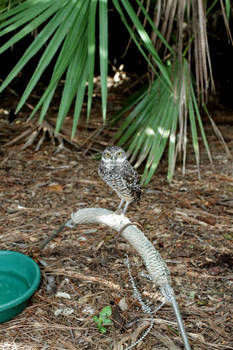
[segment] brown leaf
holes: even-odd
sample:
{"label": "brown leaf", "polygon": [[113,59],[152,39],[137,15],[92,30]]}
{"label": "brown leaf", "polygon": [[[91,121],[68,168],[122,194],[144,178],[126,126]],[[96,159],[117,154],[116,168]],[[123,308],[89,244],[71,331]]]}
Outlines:
{"label": "brown leaf", "polygon": [[63,186],[59,184],[52,184],[48,186],[47,189],[52,192],[62,192],[63,190]]}

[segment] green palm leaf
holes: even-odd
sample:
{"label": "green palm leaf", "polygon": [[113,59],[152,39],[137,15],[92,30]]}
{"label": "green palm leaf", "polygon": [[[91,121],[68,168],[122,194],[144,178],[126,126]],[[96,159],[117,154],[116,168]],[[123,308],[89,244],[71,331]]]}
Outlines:
{"label": "green palm leaf", "polygon": [[87,7],[87,1],[77,1],[79,2],[70,5],[68,14],[63,20],[62,26],[59,27],[50,42],[41,58],[37,67],[22,97],[21,98],[17,107],[17,112],[22,107],[37,82],[58,50],[62,43],[65,38],[59,57],[57,61],[57,66],[52,77],[49,85],[46,91],[48,95],[50,87],[57,84],[62,75],[65,71],[75,50],[76,46],[74,44],[76,39],[78,43],[85,28],[85,20],[86,12],[84,12]]}
{"label": "green palm leaf", "polygon": [[[56,131],[59,131],[61,127],[68,112],[77,90],[80,83],[81,78],[83,78],[83,68],[87,59],[87,40],[85,40],[85,36],[83,36],[83,40],[82,45],[79,45],[74,54],[68,67],[65,82],[65,84],[60,105],[58,116],[57,118]],[[84,100],[80,100],[81,106]]]}
{"label": "green palm leaf", "polygon": [[102,107],[102,113],[104,121],[105,123],[106,117],[107,95],[107,86],[108,64],[108,25],[107,4],[107,0],[99,0],[99,36],[100,42],[99,47],[100,63],[101,85]]}
{"label": "green palm leaf", "polygon": [[[64,19],[64,15],[66,15],[66,9],[65,7],[58,11],[57,11],[56,15],[40,33],[37,37],[29,47],[23,56],[10,73],[6,79],[5,79],[0,88],[0,93],[6,86],[10,85],[9,84],[22,69],[28,62],[41,48],[48,40],[49,38],[63,21]],[[7,43],[0,48],[0,54],[4,51],[9,47],[8,43]],[[16,40],[10,40],[10,45],[14,44]],[[17,41],[21,39],[21,38],[17,40]],[[1,16],[0,19],[1,21]]]}
{"label": "green palm leaf", "polygon": [[86,86],[86,82],[88,73],[87,67],[86,66],[81,77],[79,83],[76,95],[75,106],[74,117],[73,121],[72,134],[72,138],[74,138],[78,124],[80,114],[83,104],[84,95]]}
{"label": "green palm leaf", "polygon": [[[2,23],[2,26],[8,26],[0,32],[0,36],[3,36],[21,27],[21,25],[26,23],[30,21],[30,23],[26,25],[17,33],[4,45],[0,49],[0,54],[6,50],[24,37],[30,33],[35,29],[39,27],[39,25],[43,23],[52,15],[58,10],[59,6],[58,2],[54,2],[48,1],[43,4],[39,3],[35,8],[32,5],[29,0],[28,8],[21,13],[18,19],[19,14],[11,18],[7,21]],[[0,21],[4,20],[4,16],[0,16]],[[10,24],[12,20],[15,23]],[[11,14],[11,11],[8,12]]]}
{"label": "green palm leaf", "polygon": [[[19,61],[1,85],[0,92],[10,83],[36,53],[44,47],[46,47],[31,78],[18,104],[16,112],[20,110],[29,96],[44,72],[53,59],[57,56],[49,85],[38,102],[30,116],[32,118],[41,107],[41,112],[39,121],[42,122],[47,112],[59,82],[63,74],[66,74],[66,78],[64,88],[61,99],[56,126],[56,131],[59,131],[74,99],[76,99],[72,132],[72,136],[74,136],[84,97],[86,81],[88,80],[88,118],[90,114],[92,97],[95,60],[95,29],[96,7],[98,0],[75,0],[71,1],[67,0],[63,1],[46,0],[42,2],[39,0],[26,0],[21,4],[12,8],[10,11],[5,11],[0,15],[1,37],[20,28],[14,36],[0,48],[0,53],[5,51],[41,24],[45,23],[44,28],[40,31]],[[101,86],[103,107],[103,118],[106,119],[107,91],[108,45],[108,27],[107,0],[99,0],[99,6],[100,26],[99,30],[100,40],[100,56]]]}
{"label": "green palm leaf", "polygon": [[94,71],[95,53],[96,49],[96,45],[95,43],[96,39],[95,35],[96,33],[95,29],[96,25],[96,16],[97,0],[91,0],[89,13],[88,28],[88,59],[87,63],[88,69],[88,95],[87,116],[88,120],[90,116],[90,115],[92,100],[93,87]]}

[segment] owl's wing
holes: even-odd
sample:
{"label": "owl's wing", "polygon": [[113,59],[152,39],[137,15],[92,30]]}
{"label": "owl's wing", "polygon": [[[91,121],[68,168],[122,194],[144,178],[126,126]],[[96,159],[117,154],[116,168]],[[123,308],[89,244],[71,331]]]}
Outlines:
{"label": "owl's wing", "polygon": [[129,184],[135,183],[135,184],[139,183],[139,178],[137,172],[131,164],[127,161],[127,164],[126,161],[120,170],[120,174],[122,178],[122,180]]}
{"label": "owl's wing", "polygon": [[141,189],[139,183],[139,178],[137,172],[129,162],[127,160],[120,170],[120,172],[121,180],[124,185],[131,193],[135,198],[135,200],[140,200],[141,193]]}

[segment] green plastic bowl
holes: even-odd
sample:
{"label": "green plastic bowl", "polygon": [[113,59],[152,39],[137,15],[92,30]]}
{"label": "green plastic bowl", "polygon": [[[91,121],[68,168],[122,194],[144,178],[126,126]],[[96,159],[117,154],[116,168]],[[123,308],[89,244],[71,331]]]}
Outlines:
{"label": "green plastic bowl", "polygon": [[24,310],[28,303],[29,299],[34,293],[37,289],[39,285],[40,281],[40,271],[38,266],[35,261],[30,258],[22,253],[12,251],[0,250],[0,323],[5,322],[13,318]]}

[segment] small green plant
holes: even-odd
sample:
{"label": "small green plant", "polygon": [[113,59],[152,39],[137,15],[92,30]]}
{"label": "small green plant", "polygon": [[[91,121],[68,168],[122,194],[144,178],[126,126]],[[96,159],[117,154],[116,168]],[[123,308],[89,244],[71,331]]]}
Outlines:
{"label": "small green plant", "polygon": [[112,314],[112,309],[110,305],[108,306],[103,307],[99,314],[99,316],[94,316],[93,319],[97,325],[98,329],[101,333],[105,333],[107,330],[104,326],[112,325],[113,323],[110,317]]}

